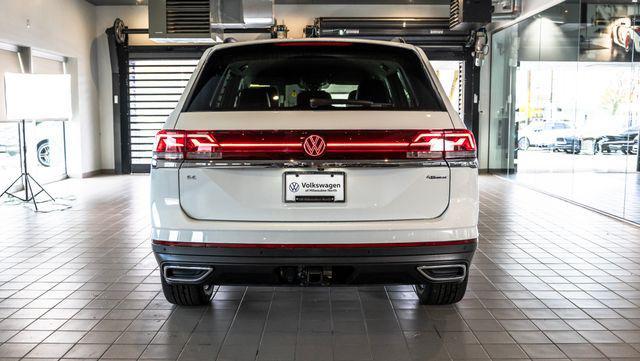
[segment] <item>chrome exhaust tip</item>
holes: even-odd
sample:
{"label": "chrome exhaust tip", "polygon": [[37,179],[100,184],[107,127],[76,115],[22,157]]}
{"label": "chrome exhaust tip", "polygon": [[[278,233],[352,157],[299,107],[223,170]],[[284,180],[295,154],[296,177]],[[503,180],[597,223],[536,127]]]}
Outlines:
{"label": "chrome exhaust tip", "polygon": [[466,278],[467,272],[467,266],[464,264],[453,264],[451,265],[425,265],[417,267],[417,270],[423,277],[432,282],[462,282]]}
{"label": "chrome exhaust tip", "polygon": [[163,265],[163,278],[169,283],[187,283],[196,284],[206,279],[213,271],[213,267],[205,266],[194,266],[172,265]]}

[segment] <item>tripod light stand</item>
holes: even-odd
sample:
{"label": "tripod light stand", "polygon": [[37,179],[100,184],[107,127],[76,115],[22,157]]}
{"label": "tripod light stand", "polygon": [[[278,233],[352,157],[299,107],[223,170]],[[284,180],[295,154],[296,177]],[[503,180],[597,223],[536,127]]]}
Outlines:
{"label": "tripod light stand", "polygon": [[[71,77],[67,74],[42,74],[20,73],[4,73],[5,87],[6,120],[13,122],[19,122],[20,128],[19,141],[21,164],[21,174],[0,194],[0,198],[6,194],[25,202],[33,202],[36,211],[38,211],[38,202],[35,198],[42,193],[47,197],[47,201],[56,201],[31,175],[28,170],[26,127],[26,119],[33,120],[44,120],[51,119],[56,120],[67,119],[71,118]],[[24,196],[10,191],[19,182],[23,185]]]}
{"label": "tripod light stand", "polygon": [[[26,136],[26,123],[24,119],[20,121],[20,133],[19,138],[21,165],[21,174],[0,194],[0,198],[6,194],[25,202],[33,202],[36,212],[38,209],[38,203],[35,198],[43,192],[51,201],[55,201],[53,197],[46,191],[44,187],[33,178],[28,171]],[[21,196],[15,193],[10,192],[11,188],[20,181],[22,183],[24,190],[24,197]],[[34,183],[39,189],[39,191],[35,192],[32,183]]]}

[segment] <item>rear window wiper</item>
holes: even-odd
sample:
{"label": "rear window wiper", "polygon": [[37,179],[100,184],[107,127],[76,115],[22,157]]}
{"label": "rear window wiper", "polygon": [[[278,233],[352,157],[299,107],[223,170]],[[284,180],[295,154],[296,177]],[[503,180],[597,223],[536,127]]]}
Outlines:
{"label": "rear window wiper", "polygon": [[332,105],[348,105],[365,107],[378,108],[390,107],[394,104],[388,103],[376,103],[371,101],[361,100],[355,100],[335,99],[313,98],[310,101],[310,107],[315,108]]}

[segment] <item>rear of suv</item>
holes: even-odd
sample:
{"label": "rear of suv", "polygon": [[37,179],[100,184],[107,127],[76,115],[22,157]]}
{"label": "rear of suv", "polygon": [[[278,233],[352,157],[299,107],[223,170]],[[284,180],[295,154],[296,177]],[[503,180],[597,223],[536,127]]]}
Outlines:
{"label": "rear of suv", "polygon": [[176,108],[156,138],[151,174],[152,247],[160,268],[163,290],[168,301],[183,306],[209,303],[215,285],[289,285],[412,284],[423,304],[446,304],[459,301],[465,294],[471,261],[477,245],[478,196],[475,140],[449,103],[423,51],[411,45],[367,40],[306,39],[302,40],[274,40],[217,45],[205,52]]}

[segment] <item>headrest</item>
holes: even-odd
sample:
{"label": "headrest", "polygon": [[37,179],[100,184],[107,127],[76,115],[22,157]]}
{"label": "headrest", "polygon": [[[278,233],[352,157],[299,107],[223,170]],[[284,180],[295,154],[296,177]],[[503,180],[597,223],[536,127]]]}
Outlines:
{"label": "headrest", "polygon": [[321,99],[326,99],[330,100],[332,99],[331,95],[327,92],[319,90],[315,90],[311,91],[304,91],[300,92],[297,96],[297,108],[310,108],[310,100],[314,98]]}
{"label": "headrest", "polygon": [[243,109],[262,109],[266,110],[271,107],[270,94],[270,88],[262,87],[257,88],[247,88],[242,90],[239,94],[236,103],[236,108]]}
{"label": "headrest", "polygon": [[357,100],[370,101],[376,103],[390,103],[390,99],[388,90],[386,85],[382,80],[374,79],[367,79],[360,83],[358,87],[357,94]]}

